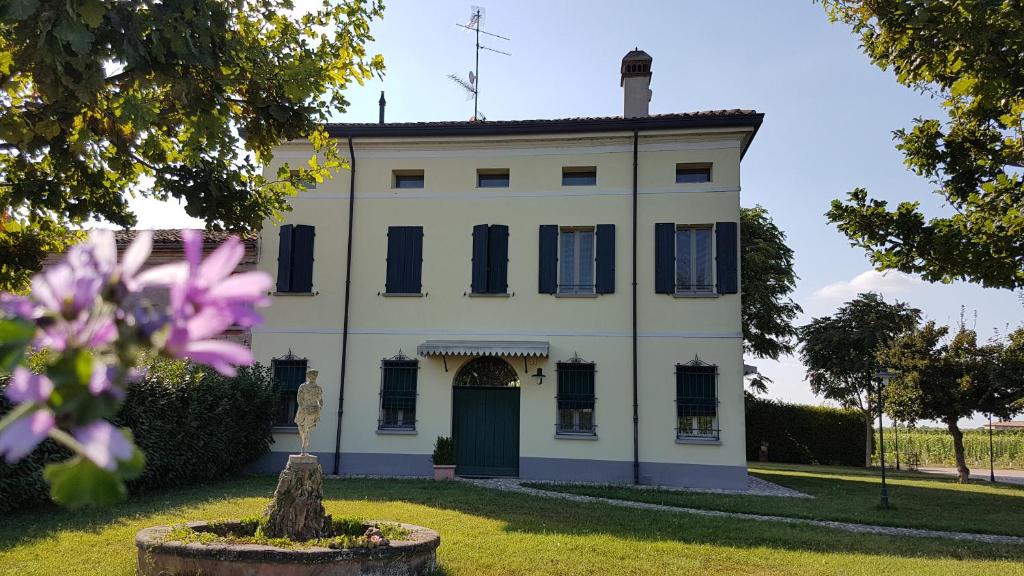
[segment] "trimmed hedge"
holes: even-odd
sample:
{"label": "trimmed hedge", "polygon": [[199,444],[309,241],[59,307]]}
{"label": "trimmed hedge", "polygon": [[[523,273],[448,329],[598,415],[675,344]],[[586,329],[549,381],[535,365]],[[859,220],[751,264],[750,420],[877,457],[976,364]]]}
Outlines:
{"label": "trimmed hedge", "polygon": [[[267,452],[273,440],[271,432],[277,397],[270,369],[260,365],[244,368],[233,378],[223,377],[214,371],[178,362],[159,362],[150,367],[146,379],[130,386],[125,402],[113,423],[131,428],[137,443],[146,456],[146,468],[141,476],[127,484],[132,493],[158,488],[179,486],[228,477],[239,472],[248,464]],[[46,464],[66,459],[69,451],[48,439],[28,457],[11,467],[0,459],[0,513],[48,500],[49,488],[41,476]],[[0,417],[12,407],[0,393]]]}
{"label": "trimmed hedge", "polygon": [[748,461],[759,461],[762,441],[768,443],[767,461],[789,463],[858,466],[863,467],[865,460],[865,426],[863,416],[854,410],[786,403],[754,397],[748,393],[745,400],[746,416],[746,444]]}

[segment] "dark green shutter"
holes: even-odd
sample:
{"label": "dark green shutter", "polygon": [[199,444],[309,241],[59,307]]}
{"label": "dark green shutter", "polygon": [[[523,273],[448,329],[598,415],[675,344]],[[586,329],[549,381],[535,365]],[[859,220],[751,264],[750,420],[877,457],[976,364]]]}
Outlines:
{"label": "dark green shutter", "polygon": [[675,236],[675,223],[655,223],[655,292],[661,294],[672,294],[675,290],[675,256],[674,252]]}
{"label": "dark green shutter", "polygon": [[487,283],[488,277],[488,249],[489,227],[485,224],[473,226],[472,239],[472,261],[471,288],[472,292],[477,294],[489,292]]}
{"label": "dark green shutter", "polygon": [[423,234],[422,227],[414,226],[395,226],[388,229],[388,249],[386,285],[385,289],[387,293],[403,294],[417,294],[421,292],[422,286],[421,280],[422,266],[422,244]]}
{"label": "dark green shutter", "polygon": [[508,225],[491,225],[489,229],[488,254],[488,287],[487,292],[497,294],[507,293],[508,234],[509,236]]}
{"label": "dark green shutter", "polygon": [[291,291],[292,266],[292,251],[293,225],[288,224],[280,226],[279,235],[279,251],[278,264],[277,287],[277,292],[287,292]]}
{"label": "dark green shutter", "polygon": [[611,224],[598,224],[596,228],[596,292],[600,294],[614,293],[615,289],[615,226]]}
{"label": "dark green shutter", "polygon": [[557,290],[557,261],[558,239],[558,227],[554,225],[540,225],[539,230],[539,293],[555,294]]}
{"label": "dark green shutter", "polygon": [[312,292],[312,284],[314,253],[314,244],[315,230],[313,226],[305,225],[298,225],[294,227],[293,238],[291,292]]}
{"label": "dark green shutter", "polygon": [[718,290],[719,294],[734,294],[738,292],[738,226],[736,222],[717,222],[716,227],[716,269]]}
{"label": "dark green shutter", "polygon": [[680,409],[680,415],[687,416],[713,416],[717,414],[717,401],[715,383],[717,366],[696,366],[676,365],[677,387],[677,399]]}

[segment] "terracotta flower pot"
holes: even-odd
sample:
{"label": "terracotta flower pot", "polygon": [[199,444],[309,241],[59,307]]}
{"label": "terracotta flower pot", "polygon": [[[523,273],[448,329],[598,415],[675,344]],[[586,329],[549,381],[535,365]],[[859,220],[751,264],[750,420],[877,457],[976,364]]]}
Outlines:
{"label": "terracotta flower pot", "polygon": [[434,475],[434,479],[437,481],[450,481],[455,479],[455,465],[433,465]]}

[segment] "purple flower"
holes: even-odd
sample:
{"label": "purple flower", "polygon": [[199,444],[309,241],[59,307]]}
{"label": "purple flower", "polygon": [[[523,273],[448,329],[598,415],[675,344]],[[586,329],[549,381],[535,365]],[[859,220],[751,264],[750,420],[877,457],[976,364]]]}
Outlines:
{"label": "purple flower", "polygon": [[54,389],[54,384],[47,376],[34,373],[24,366],[17,366],[14,370],[9,384],[6,390],[7,397],[14,403],[35,402],[43,402],[47,401]]}
{"label": "purple flower", "polygon": [[75,437],[82,445],[84,455],[101,468],[112,471],[117,468],[117,461],[131,459],[134,451],[134,446],[118,428],[103,420],[99,420],[75,429],[73,433]]}
{"label": "purple flower", "polygon": [[55,419],[53,413],[48,410],[37,410],[26,416],[17,420],[0,432],[0,453],[8,463],[14,463],[30,453],[42,440],[46,438],[49,432],[55,425]]}
{"label": "purple flower", "polygon": [[35,314],[35,306],[29,298],[11,294],[5,292],[0,294],[0,314],[18,317],[27,320],[31,320]]}
{"label": "purple flower", "polygon": [[108,313],[98,314],[93,310],[83,310],[76,318],[69,320],[58,320],[42,329],[37,335],[35,342],[36,347],[45,348],[60,352],[71,346],[81,345],[91,349],[99,348],[117,339],[117,326],[112,316]]}
{"label": "purple flower", "polygon": [[138,274],[141,268],[148,259],[151,252],[153,232],[148,230],[138,232],[135,239],[125,251],[122,260],[119,270],[119,279],[129,292],[136,292],[145,287],[145,283],[139,281]]}
{"label": "purple flower", "polygon": [[93,363],[93,368],[88,387],[89,392],[94,396],[98,396],[104,393],[109,393],[118,398],[123,398],[124,394],[122,390],[113,384],[117,374],[117,369],[113,366],[109,366],[103,362],[94,358]]}

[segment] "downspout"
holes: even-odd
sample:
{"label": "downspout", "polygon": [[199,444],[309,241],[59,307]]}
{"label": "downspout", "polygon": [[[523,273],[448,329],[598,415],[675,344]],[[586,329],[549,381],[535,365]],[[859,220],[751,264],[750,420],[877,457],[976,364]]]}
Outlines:
{"label": "downspout", "polygon": [[351,281],[354,210],[356,159],[354,153],[352,136],[348,135],[348,146],[350,154],[350,187],[348,221],[348,233],[346,253],[345,291],[343,309],[343,322],[340,373],[340,379],[337,418],[336,440],[334,453],[333,470],[333,475],[339,475],[340,469],[341,439],[343,408],[347,361],[347,346],[349,330],[350,287]]}
{"label": "downspout", "polygon": [[632,346],[633,437],[633,484],[640,484],[638,412],[638,330],[637,307],[637,243],[638,197],[638,130],[634,129],[633,134],[633,168],[632,191]]}

